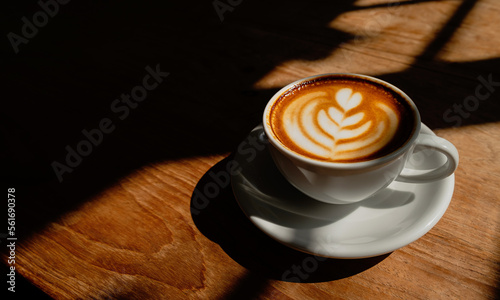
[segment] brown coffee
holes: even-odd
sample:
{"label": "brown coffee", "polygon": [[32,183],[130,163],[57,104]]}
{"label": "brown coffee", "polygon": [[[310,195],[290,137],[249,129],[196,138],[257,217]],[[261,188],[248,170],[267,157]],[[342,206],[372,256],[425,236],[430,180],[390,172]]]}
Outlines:
{"label": "brown coffee", "polygon": [[407,141],[413,131],[415,119],[411,106],[401,95],[384,85],[357,77],[346,75],[329,75],[304,82],[289,89],[276,100],[268,116],[268,120],[271,130],[284,147],[303,156],[323,161],[336,162],[356,162],[369,160],[384,156],[394,151]]}

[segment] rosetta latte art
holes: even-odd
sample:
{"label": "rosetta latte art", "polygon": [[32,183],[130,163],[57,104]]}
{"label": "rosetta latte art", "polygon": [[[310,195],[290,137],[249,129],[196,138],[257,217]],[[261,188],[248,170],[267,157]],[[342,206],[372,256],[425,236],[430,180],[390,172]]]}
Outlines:
{"label": "rosetta latte art", "polygon": [[333,93],[325,91],[316,91],[299,96],[287,106],[283,113],[283,129],[293,143],[301,150],[314,156],[331,161],[340,161],[353,160],[370,156],[382,148],[393,138],[399,123],[399,116],[396,110],[381,101],[365,101],[362,94],[350,88],[342,88],[335,93],[332,100]]}

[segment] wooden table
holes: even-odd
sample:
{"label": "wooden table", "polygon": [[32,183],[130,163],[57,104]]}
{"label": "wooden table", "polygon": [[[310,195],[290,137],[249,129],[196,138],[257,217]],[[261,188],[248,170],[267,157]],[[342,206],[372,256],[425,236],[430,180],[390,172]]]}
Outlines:
{"label": "wooden table", "polygon": [[[407,1],[392,4],[384,0],[292,4],[288,1],[267,2],[218,0],[165,3],[106,4],[75,1],[43,8],[37,3],[7,9],[1,70],[4,95],[1,125],[4,144],[1,158],[4,190],[15,187],[15,232],[9,236],[6,222],[2,232],[2,260],[5,268],[15,266],[16,295],[45,293],[56,299],[389,299],[492,299],[500,297],[500,34],[500,2],[492,0],[466,1]],[[311,256],[280,245],[258,230],[241,212],[228,185],[223,186],[202,210],[192,206],[195,188],[211,182],[210,171],[218,170],[230,159],[240,141],[259,123],[264,104],[281,86],[302,77],[325,72],[352,72],[373,75],[397,85],[413,98],[421,112],[424,123],[458,147],[460,159],[453,198],[443,218],[426,235],[407,246],[383,256],[356,260],[326,259],[297,283],[282,276]],[[15,239],[15,265],[10,262],[7,236]],[[4,276],[2,290],[9,288]]]}

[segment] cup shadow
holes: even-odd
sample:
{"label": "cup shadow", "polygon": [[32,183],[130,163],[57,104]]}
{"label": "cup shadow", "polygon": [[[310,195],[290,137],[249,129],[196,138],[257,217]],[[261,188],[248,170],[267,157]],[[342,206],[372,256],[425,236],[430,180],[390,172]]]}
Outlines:
{"label": "cup shadow", "polygon": [[[388,257],[391,253],[369,258],[357,259],[337,259],[322,257],[296,250],[284,245],[270,237],[260,230],[247,218],[237,202],[229,181],[229,176],[223,178],[222,174],[227,174],[228,166],[234,163],[234,155],[230,155],[212,167],[199,181],[193,193],[191,200],[191,214],[194,222],[198,229],[208,238],[219,245],[231,258],[248,270],[266,278],[291,282],[322,282],[336,280],[349,277],[360,273],[376,265]],[[340,218],[356,208],[342,210],[336,217]],[[319,219],[315,225],[320,226],[324,220]],[[211,188],[214,193],[203,193]],[[267,176],[262,174],[265,181]],[[214,189],[217,182],[218,189]],[[293,221],[292,216],[289,221]]]}

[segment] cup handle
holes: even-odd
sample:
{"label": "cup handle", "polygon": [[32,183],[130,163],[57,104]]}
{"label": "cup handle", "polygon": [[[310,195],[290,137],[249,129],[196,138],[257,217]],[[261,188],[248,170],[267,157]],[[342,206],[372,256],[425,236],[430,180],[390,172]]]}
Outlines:
{"label": "cup handle", "polygon": [[[420,133],[417,139],[413,153],[417,150],[422,150],[419,152],[424,154],[423,160],[425,157],[430,155],[435,151],[439,152],[445,155],[447,160],[444,164],[437,168],[421,174],[407,175],[402,173],[395,179],[398,181],[412,183],[423,183],[437,180],[445,178],[454,173],[458,165],[459,159],[458,151],[454,145],[448,141],[435,135]],[[405,167],[406,170],[411,168]]]}

